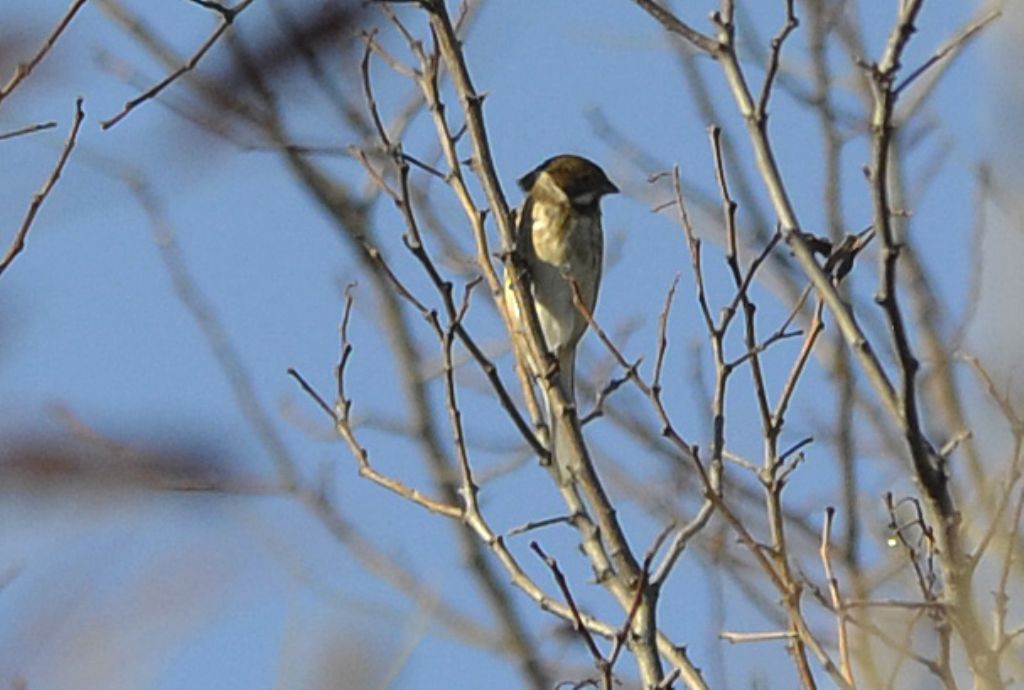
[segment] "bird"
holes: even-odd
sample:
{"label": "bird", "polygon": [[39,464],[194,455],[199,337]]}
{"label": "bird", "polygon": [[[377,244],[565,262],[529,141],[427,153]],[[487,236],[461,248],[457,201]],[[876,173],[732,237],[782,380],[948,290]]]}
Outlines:
{"label": "bird", "polygon": [[[578,155],[562,154],[548,159],[519,179],[517,184],[526,195],[517,215],[515,245],[534,303],[545,346],[557,363],[557,382],[567,403],[575,404],[575,363],[577,346],[588,327],[588,319],[573,300],[576,293],[586,313],[592,315],[596,305],[602,274],[603,236],[600,202],[604,196],[620,191],[598,164]],[[537,362],[526,345],[525,326],[509,275],[505,275],[505,299],[513,330],[513,340],[534,379],[544,378],[548,371],[547,362]],[[556,460],[563,454],[550,400],[542,394],[549,431],[549,450]]]}
{"label": "bird", "polygon": [[853,269],[854,263],[862,249],[870,243],[875,234],[873,225],[856,234],[847,234],[844,239],[831,249],[821,269],[832,278],[834,284],[838,285],[843,279]]}

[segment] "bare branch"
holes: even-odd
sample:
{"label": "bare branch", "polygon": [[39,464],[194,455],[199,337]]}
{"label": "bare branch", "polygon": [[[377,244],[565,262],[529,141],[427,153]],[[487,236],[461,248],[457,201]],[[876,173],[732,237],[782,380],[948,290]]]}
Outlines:
{"label": "bare branch", "polygon": [[101,127],[105,130],[114,126],[136,108],[146,102],[155,98],[165,89],[181,77],[194,69],[206,54],[212,48],[231,26],[235,18],[255,0],[240,0],[237,4],[222,13],[221,20],[216,28],[186,62],[141,94],[127,101],[120,112],[110,118],[101,122]]}
{"label": "bare branch", "polygon": [[0,103],[26,79],[51,50],[61,35],[71,22],[77,13],[85,4],[87,0],[73,0],[64,14],[51,31],[35,54],[28,61],[18,64],[13,75],[8,79],[7,83],[0,87]]}
{"label": "bare branch", "polygon": [[0,133],[0,141],[16,138],[17,137],[51,129],[57,126],[57,122],[53,121],[30,125],[6,132]]}
{"label": "bare branch", "polygon": [[840,661],[840,673],[850,686],[854,685],[847,630],[846,605],[842,598],[838,581],[833,571],[830,554],[831,544],[832,525],[836,510],[830,506],[826,508],[822,531],[820,555],[828,587],[836,617],[837,633]]}
{"label": "bare branch", "polygon": [[583,640],[588,650],[595,662],[600,667],[603,674],[610,674],[610,669],[588,628],[584,622],[567,581],[556,560],[545,553],[537,541],[532,541],[529,546],[541,559],[550,570],[573,616],[573,628]]}
{"label": "bare branch", "polygon": [[760,96],[758,100],[757,111],[761,118],[767,118],[768,104],[771,97],[775,79],[780,65],[782,48],[787,38],[798,27],[799,22],[795,14],[794,0],[785,0],[785,19],[784,24],[778,34],[771,39],[768,63]]}
{"label": "bare branch", "polygon": [[633,0],[633,2],[657,20],[668,32],[677,34],[700,50],[709,54],[714,55],[719,46],[713,38],[694,29],[680,19],[671,12],[660,5],[654,0]]}
{"label": "bare branch", "polygon": [[[388,490],[435,513],[458,520],[462,519],[463,509],[425,496],[422,492],[378,471],[371,465],[369,453],[358,441],[350,420],[352,402],[345,392],[345,375],[353,349],[348,337],[348,325],[354,299],[350,292],[346,297],[346,306],[339,329],[340,341],[340,358],[336,373],[338,392],[338,399],[330,415],[340,436],[344,439],[357,461],[360,475]],[[321,409],[328,409],[322,397],[292,368],[289,373],[311,396]]]}
{"label": "bare branch", "polygon": [[71,153],[75,146],[80,128],[85,116],[83,108],[83,99],[79,98],[76,102],[76,108],[73,122],[67,137],[56,162],[49,176],[42,186],[34,195],[27,211],[12,241],[4,255],[0,260],[0,276],[9,267],[24,248],[29,231],[42,205],[56,184],[62,173]]}
{"label": "bare branch", "polygon": [[934,66],[956,54],[981,31],[997,19],[1002,16],[1002,10],[1000,6],[986,11],[978,18],[969,23],[937,49],[927,60],[900,81],[893,89],[894,94],[898,97],[901,93]]}

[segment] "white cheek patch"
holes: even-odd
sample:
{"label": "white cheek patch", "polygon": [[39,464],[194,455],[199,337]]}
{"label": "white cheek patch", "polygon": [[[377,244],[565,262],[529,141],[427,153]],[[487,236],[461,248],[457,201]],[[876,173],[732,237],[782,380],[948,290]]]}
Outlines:
{"label": "white cheek patch", "polygon": [[574,206],[581,207],[590,206],[594,204],[597,199],[597,192],[591,191],[587,191],[572,197],[571,201]]}

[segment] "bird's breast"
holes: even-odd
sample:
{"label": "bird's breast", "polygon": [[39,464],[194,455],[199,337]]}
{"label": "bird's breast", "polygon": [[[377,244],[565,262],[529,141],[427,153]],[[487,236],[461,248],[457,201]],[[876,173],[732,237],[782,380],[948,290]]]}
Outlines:
{"label": "bird's breast", "polygon": [[537,259],[578,278],[582,277],[581,271],[594,271],[601,263],[602,241],[599,214],[574,212],[570,206],[561,205],[535,204],[533,210],[532,236],[534,252]]}

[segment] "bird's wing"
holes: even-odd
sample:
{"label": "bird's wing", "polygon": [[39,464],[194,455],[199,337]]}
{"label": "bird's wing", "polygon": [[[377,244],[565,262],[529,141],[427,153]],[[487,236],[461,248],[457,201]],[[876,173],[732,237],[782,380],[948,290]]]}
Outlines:
{"label": "bird's wing", "polygon": [[516,232],[515,241],[516,245],[515,249],[523,260],[529,265],[534,254],[532,232],[532,219],[533,201],[531,197],[527,196],[517,214]]}

